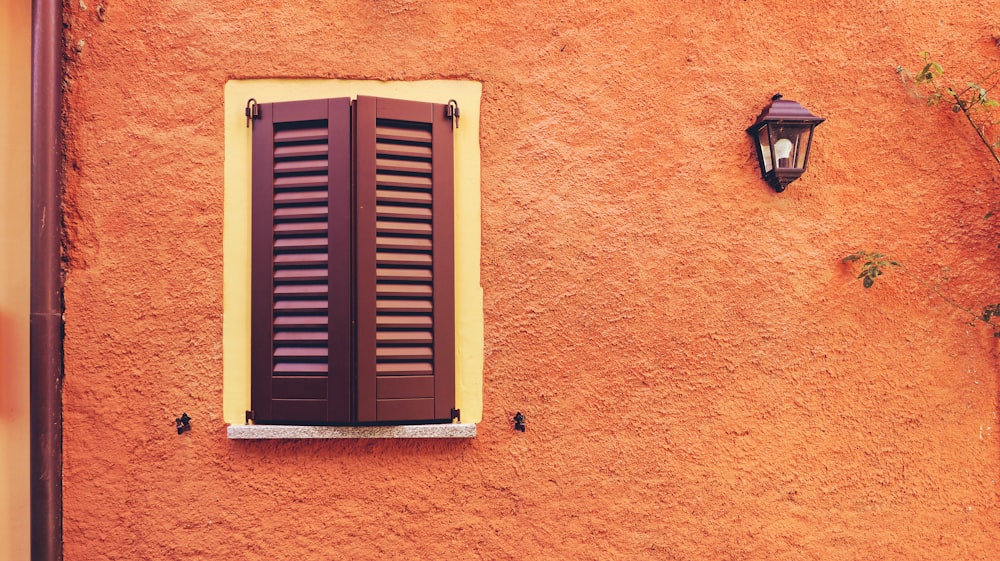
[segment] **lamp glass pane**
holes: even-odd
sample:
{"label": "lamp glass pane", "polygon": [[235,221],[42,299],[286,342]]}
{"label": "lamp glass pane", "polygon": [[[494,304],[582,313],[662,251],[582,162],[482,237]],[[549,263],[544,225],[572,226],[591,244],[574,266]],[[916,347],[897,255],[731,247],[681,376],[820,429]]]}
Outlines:
{"label": "lamp glass pane", "polygon": [[759,156],[763,166],[763,171],[765,174],[769,172],[773,169],[774,164],[771,147],[771,143],[768,132],[769,126],[765,124],[758,131],[758,146]]}
{"label": "lamp glass pane", "polygon": [[813,127],[804,128],[799,134],[798,141],[798,148],[795,154],[795,167],[800,168],[805,168],[811,142]]}

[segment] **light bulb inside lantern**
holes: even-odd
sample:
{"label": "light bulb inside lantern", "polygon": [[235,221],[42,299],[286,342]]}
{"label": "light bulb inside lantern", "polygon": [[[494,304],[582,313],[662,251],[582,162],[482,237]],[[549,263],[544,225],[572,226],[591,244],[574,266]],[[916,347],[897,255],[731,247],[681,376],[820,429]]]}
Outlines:
{"label": "light bulb inside lantern", "polygon": [[774,143],[774,150],[777,161],[777,166],[782,168],[791,167],[789,160],[793,147],[793,143],[789,139],[781,138]]}

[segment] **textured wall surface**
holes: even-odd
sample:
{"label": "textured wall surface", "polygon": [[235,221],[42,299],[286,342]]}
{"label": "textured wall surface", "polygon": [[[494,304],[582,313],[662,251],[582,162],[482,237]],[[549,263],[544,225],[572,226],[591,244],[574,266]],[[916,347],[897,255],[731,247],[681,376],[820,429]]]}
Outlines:
{"label": "textured wall surface", "polygon": [[[890,275],[865,292],[839,258],[861,247],[885,250],[971,308],[1000,300],[997,221],[982,218],[1000,199],[1000,172],[952,113],[930,110],[904,92],[894,68],[919,65],[919,51],[929,50],[957,77],[1000,65],[996,0],[916,2],[773,1],[443,2],[396,0],[277,2],[166,0],[70,0],[67,5],[67,238],[64,518],[66,559],[447,559],[996,560],[1000,535],[997,340],[912,280]],[[485,320],[484,416],[474,441],[227,441],[221,399],[223,86],[229,78],[302,77],[395,80],[463,78],[482,82],[482,274]],[[776,91],[828,119],[817,131],[810,170],[779,196],[760,180],[745,129]],[[193,417],[193,431],[178,437],[172,420],[184,411]],[[527,433],[513,432],[509,418],[519,409],[527,415]]]}

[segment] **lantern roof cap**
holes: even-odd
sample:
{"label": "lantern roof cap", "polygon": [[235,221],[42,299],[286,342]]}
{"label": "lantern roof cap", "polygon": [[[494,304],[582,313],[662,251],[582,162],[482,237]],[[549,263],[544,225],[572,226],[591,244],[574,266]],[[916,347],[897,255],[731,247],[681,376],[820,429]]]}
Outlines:
{"label": "lantern roof cap", "polygon": [[765,122],[796,122],[815,125],[822,123],[825,119],[812,114],[810,111],[797,102],[790,100],[783,99],[781,93],[773,95],[771,103],[761,112],[753,126],[748,130],[758,128],[758,125]]}

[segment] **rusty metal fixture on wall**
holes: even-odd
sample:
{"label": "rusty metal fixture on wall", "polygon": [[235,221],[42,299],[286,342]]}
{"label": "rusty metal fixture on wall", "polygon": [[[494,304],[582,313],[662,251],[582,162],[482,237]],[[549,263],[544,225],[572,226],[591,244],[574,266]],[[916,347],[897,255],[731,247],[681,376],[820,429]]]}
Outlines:
{"label": "rusty metal fixture on wall", "polygon": [[175,419],[177,434],[181,435],[185,432],[191,430],[191,426],[190,424],[191,418],[185,411],[181,416]]}
{"label": "rusty metal fixture on wall", "polygon": [[772,98],[772,103],[763,110],[755,123],[745,130],[753,139],[762,177],[779,193],[785,190],[788,184],[801,176],[807,165],[814,128],[825,120],[816,116],[797,102],[783,99],[781,94],[775,94]]}
{"label": "rusty metal fixture on wall", "polygon": [[526,420],[524,415],[519,411],[518,411],[513,418],[514,425],[514,429],[521,432],[525,432],[526,428]]}

